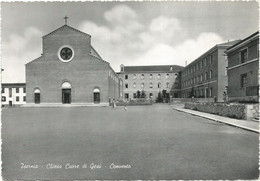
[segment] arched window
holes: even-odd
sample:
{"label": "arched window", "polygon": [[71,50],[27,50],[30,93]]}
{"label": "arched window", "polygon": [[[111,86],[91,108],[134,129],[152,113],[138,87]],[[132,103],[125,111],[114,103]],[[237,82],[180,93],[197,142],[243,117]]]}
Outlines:
{"label": "arched window", "polygon": [[161,77],[161,74],[158,74],[158,79],[162,78]]}
{"label": "arched window", "polygon": [[166,74],[166,79],[169,79],[169,74]]}
{"label": "arched window", "polygon": [[158,88],[161,88],[161,83],[159,81],[158,86]]}
{"label": "arched window", "polygon": [[152,81],[149,85],[150,88],[153,88],[153,84]]}
{"label": "arched window", "polygon": [[141,88],[144,88],[144,83],[141,83]]}
{"label": "arched window", "polygon": [[142,74],[141,77],[141,79],[144,79],[144,74]]}
{"label": "arched window", "polygon": [[171,87],[170,86],[169,82],[167,82],[166,85],[167,88]]}

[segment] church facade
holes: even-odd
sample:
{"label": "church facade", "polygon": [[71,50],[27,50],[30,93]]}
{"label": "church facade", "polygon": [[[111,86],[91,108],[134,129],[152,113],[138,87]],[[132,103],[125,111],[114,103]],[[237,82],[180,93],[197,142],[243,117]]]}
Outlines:
{"label": "church facade", "polygon": [[63,104],[90,105],[109,105],[109,102],[113,99],[118,99],[122,97],[122,80],[117,75],[108,62],[104,61],[101,57],[91,45],[91,36],[85,33],[71,27],[66,24],[61,27],[42,37],[42,55],[38,58],[26,64],[26,98],[27,105],[34,105],[38,104],[42,105],[47,104],[54,104],[58,105]]}

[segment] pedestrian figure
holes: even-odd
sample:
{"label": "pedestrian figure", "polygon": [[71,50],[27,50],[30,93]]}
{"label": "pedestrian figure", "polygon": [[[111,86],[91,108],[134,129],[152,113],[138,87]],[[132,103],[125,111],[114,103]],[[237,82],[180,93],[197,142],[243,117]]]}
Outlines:
{"label": "pedestrian figure", "polygon": [[116,101],[114,99],[113,104],[114,109],[116,106]]}

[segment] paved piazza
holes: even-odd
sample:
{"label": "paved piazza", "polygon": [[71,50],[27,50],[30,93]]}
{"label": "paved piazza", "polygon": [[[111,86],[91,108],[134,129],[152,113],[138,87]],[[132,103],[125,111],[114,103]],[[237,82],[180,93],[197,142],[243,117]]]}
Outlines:
{"label": "paved piazza", "polygon": [[258,134],[173,110],[169,105],[157,104],[151,106],[134,106],[125,111],[123,107],[83,107],[61,108],[11,108],[2,110],[2,135],[3,143],[2,147],[3,177],[7,179],[29,179],[33,180],[40,179],[48,180],[53,179],[169,179],[252,179],[258,177]]}

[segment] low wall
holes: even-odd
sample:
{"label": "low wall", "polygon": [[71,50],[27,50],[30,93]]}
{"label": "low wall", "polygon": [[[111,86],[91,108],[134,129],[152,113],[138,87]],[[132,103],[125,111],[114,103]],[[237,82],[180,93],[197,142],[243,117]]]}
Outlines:
{"label": "low wall", "polygon": [[214,98],[172,98],[172,101],[170,102],[174,103],[178,103],[193,102],[215,102]]}
{"label": "low wall", "polygon": [[215,114],[222,116],[234,118],[241,119],[245,119],[247,118],[246,113],[246,105],[244,104],[234,104],[216,103],[185,103],[185,108],[189,109],[196,110],[203,112]]}
{"label": "low wall", "polygon": [[[127,105],[128,106],[143,105],[151,105],[153,104],[153,100],[151,99],[133,99],[128,101],[118,100],[116,102],[116,106],[123,106]],[[110,105],[111,107],[113,103],[110,103]]]}
{"label": "low wall", "polygon": [[246,119],[248,120],[252,120],[254,118],[259,117],[259,104],[249,104],[251,105],[246,105]]}

